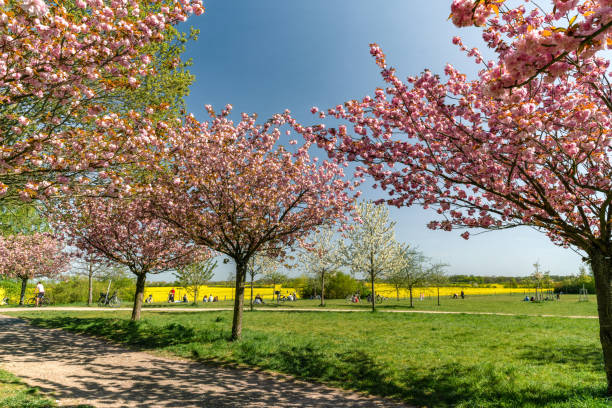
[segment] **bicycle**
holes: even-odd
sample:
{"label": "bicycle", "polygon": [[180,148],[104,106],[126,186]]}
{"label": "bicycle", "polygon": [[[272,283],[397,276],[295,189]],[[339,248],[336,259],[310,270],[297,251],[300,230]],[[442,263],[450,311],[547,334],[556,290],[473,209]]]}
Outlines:
{"label": "bicycle", "polygon": [[36,302],[37,298],[39,299],[38,304],[40,306],[50,306],[54,304],[54,303],[48,296],[44,295],[40,298],[37,297],[39,296],[34,296],[26,300],[25,305],[30,306],[36,306]]}
{"label": "bicycle", "polygon": [[105,293],[101,292],[98,300],[97,303],[99,307],[105,306],[114,307],[119,307],[120,305],[120,301],[117,295],[117,291],[116,291],[110,296],[109,296]]}

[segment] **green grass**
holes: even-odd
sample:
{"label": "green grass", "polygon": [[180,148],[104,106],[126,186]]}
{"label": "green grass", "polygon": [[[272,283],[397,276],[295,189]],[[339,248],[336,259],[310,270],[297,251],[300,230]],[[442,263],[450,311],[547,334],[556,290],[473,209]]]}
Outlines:
{"label": "green grass", "polygon": [[[552,301],[536,303],[522,301],[523,296],[518,294],[512,295],[491,295],[469,296],[464,299],[452,299],[445,297],[440,298],[441,306],[437,306],[437,298],[427,298],[423,301],[414,300],[414,308],[410,309],[408,300],[403,299],[399,301],[393,298],[385,300],[382,304],[375,305],[380,310],[406,310],[468,312],[508,313],[513,314],[537,315],[578,316],[597,316],[596,302],[594,295],[590,295],[590,302],[578,302],[578,295],[563,295],[560,301]],[[189,303],[166,303],[144,304],[142,308],[149,309],[171,307],[176,309],[197,307],[205,309],[210,308],[233,308],[233,300],[210,303],[200,303],[196,305]],[[299,300],[295,302],[275,302],[267,301],[265,305],[256,305],[255,308],[319,308],[320,300]],[[372,306],[365,302],[354,304],[338,299],[326,300],[326,308],[335,309],[354,309],[369,310]],[[85,302],[73,304],[58,304],[54,306],[87,306]],[[132,308],[132,302],[122,302],[122,307]],[[16,305],[0,306],[0,309],[9,309]],[[245,299],[245,307],[248,308],[248,299]],[[97,307],[96,303],[91,307]]]}
{"label": "green grass", "polygon": [[40,408],[55,407],[57,406],[54,401],[41,396],[35,388],[30,387],[23,383],[20,379],[9,373],[3,370],[0,370],[0,407],[7,408]]}
{"label": "green grass", "polygon": [[[423,301],[413,300],[414,310],[432,311],[475,312],[507,313],[516,314],[534,315],[585,316],[597,316],[597,307],[594,295],[590,296],[591,301],[585,302],[578,302],[578,295],[563,295],[559,301],[532,302],[523,302],[523,295],[491,295],[469,296],[464,299],[452,299],[448,297],[440,297],[441,306],[437,306],[437,298],[427,298]],[[325,302],[327,308],[370,309],[372,304],[364,302],[353,304],[344,300],[332,299]],[[382,310],[396,310],[409,309],[410,302],[402,298],[399,302],[394,298],[390,298],[379,304],[376,304],[376,308]],[[320,300],[301,300],[294,302],[283,302],[279,305],[269,302],[262,307],[290,307],[294,308],[307,307],[319,307]]]}
{"label": "green grass", "polygon": [[230,343],[231,312],[188,313],[174,312],[158,312],[148,309],[139,323],[128,322],[129,312],[117,312],[112,315],[102,312],[19,312],[13,313],[43,327],[57,327],[103,337],[129,346],[216,364],[244,365],[291,374],[297,377],[402,400],[417,406],[442,407],[609,407],[612,402],[605,398],[605,378],[596,320],[515,316],[360,313],[257,312],[245,313],[243,341]]}

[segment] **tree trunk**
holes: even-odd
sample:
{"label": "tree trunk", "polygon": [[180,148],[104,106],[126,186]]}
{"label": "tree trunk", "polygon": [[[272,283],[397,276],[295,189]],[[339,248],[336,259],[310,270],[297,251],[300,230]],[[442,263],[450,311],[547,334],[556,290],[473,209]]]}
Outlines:
{"label": "tree trunk", "polygon": [[89,265],[88,278],[88,306],[91,306],[93,302],[93,268],[91,264]]}
{"label": "tree trunk", "polygon": [[27,277],[25,278],[21,278],[22,282],[21,289],[19,305],[23,305],[24,304],[25,296],[27,285],[28,278]]}
{"label": "tree trunk", "polygon": [[322,272],[321,277],[321,301],[320,306],[323,307],[325,306],[324,295],[325,272]]}
{"label": "tree trunk", "polygon": [[374,275],[371,275],[371,284],[372,294],[371,298],[372,306],[372,311],[375,312],[375,294],[374,279]]}
{"label": "tree trunk", "polygon": [[250,284],[250,311],[253,311],[253,283],[254,277],[252,274]]}
{"label": "tree trunk", "polygon": [[400,286],[396,285],[396,296],[398,303],[400,299],[399,294],[399,287]]}
{"label": "tree trunk", "polygon": [[592,269],[594,274],[600,330],[600,338],[604,359],[604,367],[607,378],[607,394],[612,396],[612,259],[612,250],[607,253],[597,250],[593,250],[589,252]]}
{"label": "tree trunk", "polygon": [[241,339],[243,310],[244,296],[246,273],[246,268],[247,262],[241,263],[235,260],[236,266],[236,279],[235,296],[231,338],[233,341]]}
{"label": "tree trunk", "polygon": [[410,309],[411,308],[415,307],[413,305],[413,299],[412,286],[409,286],[410,305]]}
{"label": "tree trunk", "polygon": [[199,289],[199,285],[196,285],[194,289],[194,299],[193,304],[197,306],[199,293],[198,287]]}
{"label": "tree trunk", "polygon": [[440,306],[440,299],[439,290],[439,286],[437,289],[437,305]]}
{"label": "tree trunk", "polygon": [[137,274],[136,288],[133,309],[131,319],[132,321],[136,321],[140,320],[141,311],[142,307],[145,285],[146,281],[146,272]]}

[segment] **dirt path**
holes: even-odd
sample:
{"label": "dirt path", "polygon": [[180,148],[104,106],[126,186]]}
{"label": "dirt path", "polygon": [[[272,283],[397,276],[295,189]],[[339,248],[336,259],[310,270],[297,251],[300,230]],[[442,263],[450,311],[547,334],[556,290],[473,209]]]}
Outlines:
{"label": "dirt path", "polygon": [[19,319],[0,315],[0,367],[17,375],[49,396],[56,399],[61,406],[76,406],[83,404],[99,407],[327,407],[403,407],[404,405],[379,398],[372,398],[359,394],[294,380],[286,377],[252,371],[213,367],[194,362],[160,357],[142,352],[136,352],[93,338],[56,329],[46,329],[33,326]]}
{"label": "dirt path", "polygon": [[[569,318],[576,319],[598,319],[598,316],[588,315],[562,315],[540,314],[520,314],[496,312],[447,311],[425,310],[389,310],[379,309],[377,313],[409,313],[432,314],[457,314],[480,315],[511,316],[544,317]],[[49,311],[104,311],[108,312],[119,311],[131,311],[131,308],[110,308],[88,307],[45,307],[41,308],[27,307],[8,307],[4,308],[0,308],[0,312]],[[372,310],[368,309],[318,308],[304,308],[296,307],[294,308],[281,307],[277,308],[257,308],[256,311],[283,312],[288,312],[292,311],[299,312],[369,312]],[[142,308],[143,312],[203,312],[232,311],[234,308],[226,307],[211,308],[183,307],[150,307],[148,308]]]}

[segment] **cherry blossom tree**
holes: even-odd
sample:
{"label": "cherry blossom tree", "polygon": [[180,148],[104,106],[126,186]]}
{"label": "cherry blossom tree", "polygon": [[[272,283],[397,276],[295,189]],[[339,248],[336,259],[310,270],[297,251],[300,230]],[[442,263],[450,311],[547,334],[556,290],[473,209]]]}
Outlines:
{"label": "cherry blossom tree", "polygon": [[339,243],[334,237],[335,231],[331,226],[322,226],[319,230],[315,231],[307,241],[302,242],[302,250],[299,257],[302,268],[320,282],[321,286],[321,301],[320,306],[325,306],[325,286],[326,278],[331,276],[344,266],[344,260]]}
{"label": "cherry blossom tree", "polygon": [[375,281],[388,274],[392,273],[402,266],[401,247],[395,239],[394,229],[395,223],[390,221],[388,208],[384,206],[378,206],[370,202],[362,202],[356,208],[358,219],[346,233],[348,243],[341,243],[341,253],[344,259],[344,264],[349,266],[354,274],[363,274],[371,283],[371,295],[372,311],[375,311]]}
{"label": "cherry blossom tree", "polygon": [[101,198],[73,199],[63,201],[59,210],[54,213],[54,222],[67,236],[70,243],[86,254],[105,259],[108,263],[125,266],[136,276],[136,285],[133,309],[131,319],[139,321],[147,275],[160,273],[190,264],[197,260],[200,250],[163,222],[151,216],[146,209],[146,202],[137,199]]}
{"label": "cherry blossom tree", "polygon": [[51,195],[68,188],[71,180],[75,180],[74,187],[90,182],[92,169],[112,168],[113,164],[134,161],[134,146],[145,145],[154,111],[125,109],[133,99],[124,97],[159,70],[154,50],[164,50],[155,45],[164,42],[173,24],[184,21],[190,13],[200,14],[203,10],[200,0],[172,0],[156,2],[143,2],[131,0],[78,0],[74,1],[16,0],[4,1],[0,2],[0,131],[2,147],[0,158],[3,164],[0,173],[0,199],[28,199],[42,192]]}
{"label": "cherry blossom tree", "polygon": [[[344,160],[361,162],[356,175],[370,174],[389,195],[387,203],[398,207],[419,204],[425,208],[434,207],[443,218],[429,223],[430,228],[449,230],[456,228],[504,229],[520,226],[530,226],[545,233],[554,243],[581,252],[592,266],[596,283],[601,340],[608,383],[608,393],[612,394],[612,168],[610,160],[612,91],[607,73],[610,63],[597,52],[609,47],[612,12],[609,1],[551,1],[551,11],[522,4],[512,8],[509,1],[476,1],[454,0],[451,19],[459,26],[472,25],[482,26],[484,42],[498,56],[495,61],[484,61],[478,49],[468,49],[457,36],[452,41],[484,67],[473,81],[450,64],[444,69],[445,80],[429,71],[401,80],[387,63],[380,46],[372,44],[370,50],[380,68],[386,88],[376,90],[374,96],[351,101],[328,110],[327,114],[350,123],[330,129],[316,127],[298,128],[307,140],[319,143],[340,163]],[[466,231],[461,235],[467,239],[470,234]]]}
{"label": "cherry blossom tree", "polygon": [[0,236],[0,274],[10,278],[19,278],[22,284],[19,304],[23,305],[28,280],[42,277],[53,278],[66,271],[69,265],[70,257],[63,251],[64,247],[62,242],[48,233],[35,233],[27,235],[21,234],[4,236]]}
{"label": "cherry blossom tree", "polygon": [[168,159],[162,162],[150,162],[155,166],[156,180],[150,187],[154,213],[199,244],[231,257],[236,264],[236,286],[232,335],[233,340],[241,337],[245,281],[249,260],[261,251],[281,253],[301,235],[307,234],[319,225],[343,218],[353,202],[346,189],[353,187],[343,179],[343,169],[328,161],[319,162],[308,154],[311,143],[290,150],[277,144],[281,133],[280,126],[286,123],[297,125],[288,114],[275,116],[263,125],[257,125],[255,116],[242,115],[240,122],[235,123],[228,118],[231,108],[229,104],[219,116],[209,106],[210,122],[200,123],[191,116],[186,117],[182,126],[169,136],[170,143]]}

